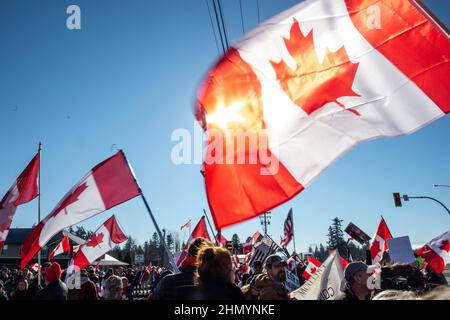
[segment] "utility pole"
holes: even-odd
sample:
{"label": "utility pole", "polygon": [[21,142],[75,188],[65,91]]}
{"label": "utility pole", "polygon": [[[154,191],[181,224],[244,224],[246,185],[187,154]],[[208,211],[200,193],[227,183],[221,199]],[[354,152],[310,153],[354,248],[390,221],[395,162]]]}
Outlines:
{"label": "utility pole", "polygon": [[264,235],[267,236],[267,225],[270,225],[270,216],[271,212],[270,211],[265,213],[260,217],[262,228],[263,226]]}

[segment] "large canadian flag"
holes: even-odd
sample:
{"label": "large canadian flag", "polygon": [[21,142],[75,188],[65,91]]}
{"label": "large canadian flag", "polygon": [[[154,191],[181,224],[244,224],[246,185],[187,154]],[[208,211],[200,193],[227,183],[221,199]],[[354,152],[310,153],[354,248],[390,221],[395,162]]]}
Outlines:
{"label": "large canadian flag", "polygon": [[211,241],[207,228],[205,220],[205,216],[202,216],[198,223],[192,232],[186,244],[181,253],[177,262],[177,266],[179,267],[182,263],[186,257],[191,240],[196,239],[194,238],[202,237],[210,241]]}
{"label": "large canadian flag", "polygon": [[444,271],[446,264],[450,263],[450,230],[446,232],[433,239],[424,246],[417,251],[417,254],[424,258],[433,270],[438,274],[440,274]]}
{"label": "large canadian flag", "polygon": [[24,204],[32,200],[38,196],[38,181],[40,157],[38,153],[31,161],[19,176],[0,202],[0,251],[2,250],[7,236],[9,232],[11,224],[17,208],[19,205]]}
{"label": "large canadian flag", "polygon": [[131,199],[139,195],[140,191],[133,174],[122,151],[118,153],[97,165],[74,187],[68,192],[53,211],[34,228],[24,242],[21,253],[21,268],[24,268],[27,264],[46,243],[56,234],[63,229],[87,219],[115,206]]}
{"label": "large canadian flag", "polygon": [[378,263],[382,260],[384,252],[388,250],[388,245],[387,240],[392,238],[392,235],[383,217],[380,222],[374,237],[370,246],[371,257],[372,259],[372,264]]}
{"label": "large canadian flag", "polygon": [[48,259],[49,261],[53,260],[55,256],[59,255],[66,252],[70,252],[71,250],[68,235],[65,235],[61,241],[53,250],[49,255]]}
{"label": "large canadian flag", "polygon": [[[450,111],[450,43],[448,35],[415,0],[309,0],[301,3],[258,26],[239,41],[220,59],[208,73],[199,90],[196,117],[207,133],[208,142],[203,169],[208,200],[217,229],[252,218],[289,200],[306,188],[328,167],[343,154],[359,143],[381,137],[393,137],[411,133],[440,118]],[[233,134],[239,131],[259,133],[256,148],[248,140],[240,144]]]}
{"label": "large canadian flag", "polygon": [[71,264],[79,268],[80,270],[88,266],[104,254],[110,251],[117,245],[127,240],[128,238],[120,228],[116,220],[114,214],[93,234],[85,244],[81,245],[78,251],[74,256]]}
{"label": "large canadian flag", "polygon": [[306,268],[303,273],[303,277],[307,280],[319,269],[322,264],[317,260],[314,258],[307,256],[307,260],[308,264],[307,264]]}

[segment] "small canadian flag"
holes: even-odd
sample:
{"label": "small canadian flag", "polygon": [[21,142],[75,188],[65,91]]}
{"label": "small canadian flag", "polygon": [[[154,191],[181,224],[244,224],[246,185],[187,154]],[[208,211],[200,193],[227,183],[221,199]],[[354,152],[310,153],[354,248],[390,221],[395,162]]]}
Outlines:
{"label": "small canadian flag", "polygon": [[29,267],[28,268],[36,273],[39,271],[39,264],[37,263],[36,263],[29,265]]}
{"label": "small canadian flag", "polygon": [[307,257],[307,261],[308,263],[306,268],[303,274],[303,277],[307,280],[320,268],[321,264],[321,262],[320,262],[314,258],[310,257]]}
{"label": "small canadian flag", "polygon": [[74,256],[72,260],[71,265],[78,267],[80,270],[86,267],[119,244],[127,240],[128,238],[119,227],[114,215],[106,221],[89,239],[85,244],[81,245],[78,251]]}

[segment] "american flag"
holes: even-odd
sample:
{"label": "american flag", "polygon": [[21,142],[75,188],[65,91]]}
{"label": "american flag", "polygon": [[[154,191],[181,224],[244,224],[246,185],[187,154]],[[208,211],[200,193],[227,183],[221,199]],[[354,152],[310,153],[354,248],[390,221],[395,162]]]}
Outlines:
{"label": "american flag", "polygon": [[240,265],[240,262],[236,251],[235,251],[233,256],[232,257],[232,262],[235,269],[235,270],[239,269]]}
{"label": "american flag", "polygon": [[255,261],[260,261],[263,263],[269,255],[279,252],[284,252],[282,248],[269,237],[270,236],[265,235],[260,242],[259,242],[254,246],[254,250],[252,252],[252,256],[250,260],[249,264],[252,268]]}
{"label": "american flag", "polygon": [[256,231],[252,237],[248,240],[247,239],[247,243],[243,246],[243,253],[245,254],[251,252],[254,245],[256,243],[262,238],[262,235],[258,232],[260,231]]}
{"label": "american flag", "polygon": [[288,244],[289,244],[293,237],[293,212],[292,207],[289,211],[289,212],[284,224],[284,238],[282,238],[280,243],[281,247],[286,248]]}

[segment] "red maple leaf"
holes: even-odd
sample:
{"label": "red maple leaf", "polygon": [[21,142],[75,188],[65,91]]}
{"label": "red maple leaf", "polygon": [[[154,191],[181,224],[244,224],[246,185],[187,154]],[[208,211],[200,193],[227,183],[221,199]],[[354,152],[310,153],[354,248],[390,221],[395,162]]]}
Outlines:
{"label": "red maple leaf", "polygon": [[443,242],[442,240],[441,246],[438,248],[444,251],[449,252],[450,248],[450,242],[448,240],[444,240]]}
{"label": "red maple leaf", "polygon": [[91,247],[95,247],[99,245],[99,244],[103,242],[104,235],[101,231],[98,235],[96,234],[92,235],[88,242],[87,241],[86,246]]}
{"label": "red maple leaf", "polygon": [[66,209],[69,205],[78,201],[79,200],[79,196],[88,188],[87,183],[87,182],[82,183],[84,184],[79,185],[76,189],[72,191],[72,193],[65,198],[54,212],[53,216],[57,215],[64,210],[64,211],[67,215]]}
{"label": "red maple leaf", "polygon": [[312,267],[310,270],[311,275],[312,274],[316,272],[317,268],[316,267]]}
{"label": "red maple leaf", "polygon": [[[313,38],[313,30],[305,38],[300,29],[298,21],[294,19],[290,32],[290,39],[284,38],[285,45],[297,65],[296,69],[292,70],[282,59],[279,63],[271,62],[276,74],[282,88],[292,101],[300,107],[309,115],[329,102],[334,102],[344,109],[346,109],[344,105],[336,100],[340,97],[351,96],[360,96],[351,89],[359,63],[352,63],[349,59],[344,47],[342,47],[335,52],[331,52],[327,49],[322,63],[319,62],[314,45]],[[360,115],[356,110],[348,109],[347,110],[357,115]]]}

